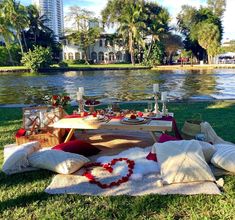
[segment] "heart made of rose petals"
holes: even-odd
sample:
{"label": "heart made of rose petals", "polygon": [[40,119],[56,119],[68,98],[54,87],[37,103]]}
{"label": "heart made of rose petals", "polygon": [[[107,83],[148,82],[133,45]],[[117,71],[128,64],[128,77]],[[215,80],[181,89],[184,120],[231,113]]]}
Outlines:
{"label": "heart made of rose petals", "polygon": [[[132,160],[127,159],[129,158],[115,158],[117,159],[113,159],[110,163],[106,164],[98,163],[98,162],[86,164],[84,167],[86,169],[82,176],[84,176],[90,180],[88,181],[92,184],[95,184],[101,188],[106,189],[104,188],[109,188],[114,186],[118,186],[123,183],[128,181],[130,177],[133,173],[133,168],[134,170],[135,162]],[[95,176],[91,174],[91,171],[87,169],[91,169],[93,167],[101,167],[108,171],[106,172],[113,173],[113,167],[119,162],[120,162],[124,161],[127,163],[128,170],[127,175],[123,176],[117,180],[109,183],[107,184],[97,180]]]}

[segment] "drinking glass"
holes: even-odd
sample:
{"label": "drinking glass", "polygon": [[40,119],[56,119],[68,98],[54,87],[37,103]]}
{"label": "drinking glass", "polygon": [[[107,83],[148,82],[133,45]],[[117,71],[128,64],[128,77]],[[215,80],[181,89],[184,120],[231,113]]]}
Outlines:
{"label": "drinking glass", "polygon": [[112,111],[112,103],[108,103],[107,110],[108,108],[108,113],[111,113]]}

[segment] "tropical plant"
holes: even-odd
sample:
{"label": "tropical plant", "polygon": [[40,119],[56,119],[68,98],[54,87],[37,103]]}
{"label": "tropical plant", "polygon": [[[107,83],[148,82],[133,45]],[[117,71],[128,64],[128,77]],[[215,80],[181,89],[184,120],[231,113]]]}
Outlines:
{"label": "tropical plant", "polygon": [[153,43],[152,50],[153,51],[149,54],[148,55],[149,51],[147,50],[145,50],[144,59],[143,64],[147,66],[154,66],[159,65],[163,62],[164,54],[164,48],[163,44],[159,41],[156,41],[154,45]]}
{"label": "tropical plant", "polygon": [[207,0],[207,4],[209,9],[211,9],[216,16],[221,17],[222,17],[226,9],[226,0]]}
{"label": "tropical plant", "polygon": [[3,3],[0,3],[0,36],[4,41],[7,51],[9,58],[9,60],[12,65],[14,64],[10,49],[11,45],[11,41],[12,43],[14,40],[14,34],[12,30],[12,26],[8,19],[7,19],[5,14],[3,10]]}
{"label": "tropical plant", "polygon": [[52,59],[51,50],[48,48],[44,48],[40,46],[34,46],[34,50],[31,50],[31,49],[26,53],[23,54],[21,62],[23,64],[28,68],[29,68],[31,72],[37,72],[39,68],[41,68],[50,67],[48,66],[52,63]]}
{"label": "tropical plant", "polygon": [[147,59],[148,59],[152,50],[152,46],[154,45],[156,41],[160,41],[162,36],[168,34],[170,27],[169,28],[170,17],[169,13],[166,9],[154,2],[146,2],[144,6],[144,14],[146,14],[146,20],[144,21],[146,25],[145,35],[150,36],[150,43],[148,44],[148,48]]}
{"label": "tropical plant", "polygon": [[[28,23],[26,8],[18,2],[17,2],[14,0],[3,0],[2,5],[3,3],[3,10],[6,18],[11,24],[16,33],[16,37],[20,46],[22,55],[24,52],[22,42],[21,32],[27,27]],[[23,36],[23,41],[26,46],[26,42]]]}
{"label": "tropical plant", "polygon": [[[221,16],[222,12],[218,12],[215,8],[215,6],[212,7],[212,2],[208,1],[209,6],[205,7],[201,7],[197,10],[195,7],[184,5],[181,11],[177,16],[179,31],[183,34],[185,38],[184,42],[186,50],[191,50],[196,57],[199,58],[199,55],[206,53],[208,54],[208,62],[211,62],[211,54],[215,55],[218,47],[219,47],[222,38],[223,30]],[[213,38],[213,46],[209,47],[205,46],[206,35],[209,39],[207,40],[211,42],[211,38]],[[201,36],[202,32],[205,33],[201,25],[205,26],[208,31],[205,36]],[[207,26],[213,27],[212,31],[208,29]],[[222,3],[222,1],[217,0],[215,1]]]}
{"label": "tropical plant", "polygon": [[198,41],[201,46],[207,51],[208,57],[208,63],[210,64],[212,63],[212,59],[218,52],[220,45],[220,34],[219,30],[217,26],[213,24],[205,22],[203,22],[198,24],[198,26],[200,26],[198,33]]}
{"label": "tropical plant", "polygon": [[135,44],[137,44],[144,48],[145,44],[143,31],[146,27],[144,20],[146,19],[146,15],[143,13],[144,5],[144,1],[140,0],[129,0],[131,1],[123,0],[109,0],[107,6],[102,12],[103,22],[108,25],[115,22],[118,26],[117,32],[122,36],[122,38],[128,41],[128,50],[131,56],[131,61],[134,66],[135,62]]}

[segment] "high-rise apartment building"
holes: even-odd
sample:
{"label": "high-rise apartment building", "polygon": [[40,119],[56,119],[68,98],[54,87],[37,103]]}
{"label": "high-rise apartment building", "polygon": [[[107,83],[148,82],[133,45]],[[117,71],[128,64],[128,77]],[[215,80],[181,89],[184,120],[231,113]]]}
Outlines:
{"label": "high-rise apartment building", "polygon": [[62,0],[32,0],[32,3],[38,7],[39,9],[41,14],[46,16],[48,19],[46,26],[53,30],[55,35],[56,35],[57,39],[62,36],[63,36],[64,28],[64,21],[63,8],[63,4]]}

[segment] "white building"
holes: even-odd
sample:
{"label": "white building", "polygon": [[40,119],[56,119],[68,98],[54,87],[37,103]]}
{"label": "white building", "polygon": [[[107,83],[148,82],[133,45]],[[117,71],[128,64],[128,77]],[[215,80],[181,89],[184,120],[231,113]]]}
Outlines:
{"label": "white building", "polygon": [[63,4],[62,0],[32,0],[32,3],[38,7],[40,11],[41,14],[46,16],[48,19],[48,21],[44,24],[48,27],[52,30],[53,30],[55,35],[56,35],[57,39],[59,39],[59,37],[63,36],[64,28],[64,21],[63,8]]}
{"label": "white building", "polygon": [[[127,55],[125,47],[124,47],[121,39],[112,39],[110,34],[102,34],[99,39],[96,40],[95,44],[90,46],[89,49],[88,55],[88,59],[92,60],[95,63],[115,63],[128,62],[128,55]],[[84,58],[84,51],[79,47],[80,46],[69,44],[67,40],[64,46],[63,44],[63,60],[79,60]]]}

